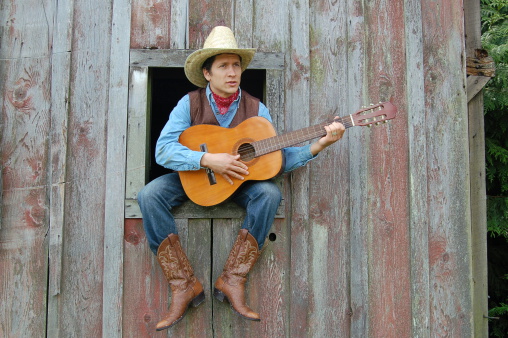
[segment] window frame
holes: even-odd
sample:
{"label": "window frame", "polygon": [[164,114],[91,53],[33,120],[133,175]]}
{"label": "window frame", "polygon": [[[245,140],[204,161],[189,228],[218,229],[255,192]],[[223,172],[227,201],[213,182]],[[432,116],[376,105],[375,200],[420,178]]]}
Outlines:
{"label": "window frame", "polygon": [[[148,144],[150,137],[149,131],[150,103],[151,96],[149,70],[153,67],[162,68],[166,67],[183,68],[186,58],[195,50],[130,49],[128,108],[127,145],[126,168],[125,210],[124,218],[141,218],[141,212],[137,200],[137,194],[146,185],[148,178]],[[278,133],[282,133],[284,125],[284,74],[285,62],[283,53],[257,52],[254,57],[248,69],[262,69],[266,71],[266,79],[264,91],[265,101],[273,120],[274,125]],[[226,202],[212,207],[202,207],[192,203],[187,203],[174,210],[174,218],[241,218],[245,214],[244,210],[233,203]],[[279,207],[276,218],[284,218],[284,200]],[[282,180],[278,179],[278,183],[282,186]]]}

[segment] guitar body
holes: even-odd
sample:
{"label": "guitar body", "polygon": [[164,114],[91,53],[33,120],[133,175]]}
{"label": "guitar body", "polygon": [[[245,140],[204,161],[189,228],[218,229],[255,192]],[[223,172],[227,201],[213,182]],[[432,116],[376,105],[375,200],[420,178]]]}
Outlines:
{"label": "guitar body", "polygon": [[[394,118],[397,112],[397,108],[389,102],[383,102],[378,104],[363,108],[348,116],[334,118],[333,120],[277,136],[275,130],[270,122],[262,117],[253,117],[246,120],[234,128],[227,128],[211,125],[199,125],[190,127],[181,134],[178,142],[192,150],[218,153],[241,154],[240,160],[248,166],[249,174],[244,180],[233,179],[234,185],[229,184],[220,174],[214,174],[216,182],[215,184],[205,169],[194,171],[180,171],[179,175],[184,189],[189,198],[197,204],[204,206],[213,206],[226,200],[245,182],[251,180],[266,180],[272,178],[282,171],[283,160],[282,149],[316,138],[325,136],[327,134],[325,126],[333,122],[341,122],[346,129],[355,126],[369,126],[378,125]],[[202,150],[202,146],[206,146],[206,150]]]}
{"label": "guitar body", "polygon": [[[195,171],[178,171],[184,189],[188,197],[198,205],[211,206],[221,203],[227,199],[245,182],[251,180],[265,180],[273,178],[282,171],[283,158],[282,151],[278,150],[259,157],[240,159],[248,166],[249,174],[244,180],[233,179],[234,185],[229,184],[220,174],[215,174],[216,184],[211,184],[205,168]],[[257,141],[276,136],[275,130],[270,122],[262,117],[251,117],[232,129],[213,125],[198,125],[190,127],[180,135],[179,142],[191,150],[200,151],[202,144],[206,144],[208,153],[227,153],[235,155],[239,153],[239,148]]]}

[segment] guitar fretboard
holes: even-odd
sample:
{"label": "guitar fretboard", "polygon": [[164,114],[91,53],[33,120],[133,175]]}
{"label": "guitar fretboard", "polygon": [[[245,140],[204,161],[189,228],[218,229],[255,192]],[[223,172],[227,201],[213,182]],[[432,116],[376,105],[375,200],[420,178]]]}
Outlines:
{"label": "guitar fretboard", "polygon": [[326,131],[324,127],[334,122],[339,122],[343,124],[346,129],[354,126],[353,120],[351,116],[346,116],[316,125],[283,134],[254,142],[252,144],[255,150],[255,158],[287,147],[290,147],[309,140],[325,136],[326,135]]}

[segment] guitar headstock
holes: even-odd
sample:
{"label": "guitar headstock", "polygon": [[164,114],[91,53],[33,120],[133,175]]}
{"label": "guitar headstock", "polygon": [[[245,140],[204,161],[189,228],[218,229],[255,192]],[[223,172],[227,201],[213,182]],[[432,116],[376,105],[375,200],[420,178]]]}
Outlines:
{"label": "guitar headstock", "polygon": [[351,115],[351,117],[355,126],[370,126],[385,123],[389,120],[395,118],[397,112],[397,108],[393,104],[389,102],[380,102],[382,103],[368,106],[370,107],[363,108]]}

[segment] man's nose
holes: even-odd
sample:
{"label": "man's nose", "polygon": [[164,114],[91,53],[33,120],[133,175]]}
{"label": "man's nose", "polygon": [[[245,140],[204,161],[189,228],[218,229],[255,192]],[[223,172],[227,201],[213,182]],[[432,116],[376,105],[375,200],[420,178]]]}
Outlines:
{"label": "man's nose", "polygon": [[237,74],[235,67],[228,67],[228,76],[236,76]]}

